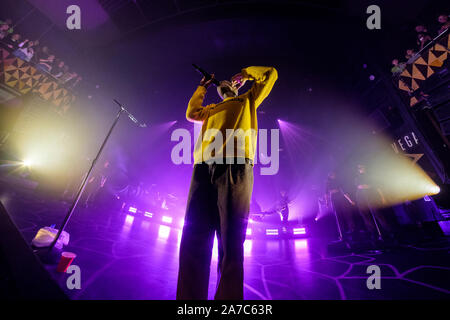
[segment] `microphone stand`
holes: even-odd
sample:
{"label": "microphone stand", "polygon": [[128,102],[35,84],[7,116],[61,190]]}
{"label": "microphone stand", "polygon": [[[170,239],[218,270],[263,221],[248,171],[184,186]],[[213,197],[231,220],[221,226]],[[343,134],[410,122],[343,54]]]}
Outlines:
{"label": "microphone stand", "polygon": [[73,214],[78,203],[85,188],[88,180],[97,162],[101,155],[104,148],[121,116],[124,112],[127,114],[130,120],[137,124],[141,127],[146,127],[146,123],[139,123],[137,119],[119,102],[115,99],[112,100],[120,107],[116,115],[115,119],[110,128],[98,151],[96,156],[93,160],[90,167],[81,184],[77,192],[76,196],[71,205],[55,237],[50,246],[36,249],[35,252],[41,259],[44,263],[53,264],[58,263],[59,259],[60,250],[56,250],[55,246],[60,236],[70,219]]}

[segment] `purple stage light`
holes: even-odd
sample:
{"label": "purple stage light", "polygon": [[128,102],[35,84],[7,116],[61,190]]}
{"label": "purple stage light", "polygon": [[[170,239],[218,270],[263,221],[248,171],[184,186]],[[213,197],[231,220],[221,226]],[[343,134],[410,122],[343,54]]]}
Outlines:
{"label": "purple stage light", "polygon": [[173,218],[168,216],[163,216],[162,219],[163,222],[171,224],[173,220]]}
{"label": "purple stage light", "polygon": [[180,230],[178,231],[177,242],[177,246],[179,247],[181,243],[182,234],[182,230]]}
{"label": "purple stage light", "polygon": [[153,213],[146,211],[145,210],[144,216],[151,218],[153,217]]}
{"label": "purple stage light", "polygon": [[127,236],[129,233],[133,224],[134,220],[135,217],[133,215],[127,214],[125,218],[124,224],[123,224],[122,228],[121,233],[123,236]]}
{"label": "purple stage light", "polygon": [[169,238],[170,232],[170,227],[164,225],[160,225],[158,231],[158,238],[160,239],[167,240]]}
{"label": "purple stage light", "polygon": [[134,220],[134,216],[130,215],[127,215],[125,219],[125,225],[130,225],[132,224]]}
{"label": "purple stage light", "polygon": [[252,240],[248,240],[248,239],[244,241],[244,256],[250,256],[252,248]]}
{"label": "purple stage light", "polygon": [[128,211],[134,213],[138,212],[137,211],[137,208],[133,207],[130,207]]}
{"label": "purple stage light", "polygon": [[247,227],[246,234],[247,235],[252,235],[252,229],[248,228]]}
{"label": "purple stage light", "polygon": [[296,235],[306,234],[306,230],[303,226],[302,228],[294,228],[293,230],[293,234]]}
{"label": "purple stage light", "polygon": [[214,238],[213,248],[212,255],[212,260],[217,261],[218,259],[218,244],[217,233]]}
{"label": "purple stage light", "polygon": [[266,229],[266,235],[278,235],[279,233],[278,229]]}
{"label": "purple stage light", "polygon": [[296,251],[299,250],[306,249],[308,245],[307,240],[308,239],[296,239],[294,245]]}

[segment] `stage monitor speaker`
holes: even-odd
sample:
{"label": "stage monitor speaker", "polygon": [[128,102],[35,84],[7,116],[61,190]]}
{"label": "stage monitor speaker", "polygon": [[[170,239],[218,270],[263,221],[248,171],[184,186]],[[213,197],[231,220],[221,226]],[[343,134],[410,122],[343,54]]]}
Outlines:
{"label": "stage monitor speaker", "polygon": [[4,207],[0,202],[0,299],[17,300],[67,300],[68,298],[63,291],[53,279],[35,255],[8,214]]}

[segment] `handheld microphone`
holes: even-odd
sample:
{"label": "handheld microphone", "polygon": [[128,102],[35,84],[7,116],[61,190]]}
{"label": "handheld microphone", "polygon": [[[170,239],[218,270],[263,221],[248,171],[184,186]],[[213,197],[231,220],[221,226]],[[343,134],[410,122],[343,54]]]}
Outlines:
{"label": "handheld microphone", "polygon": [[[201,68],[195,64],[192,64],[193,67],[200,73],[204,76],[206,81],[210,80],[212,78],[211,74]],[[220,84],[220,83],[217,79],[213,79],[212,82],[214,85],[219,86]]]}

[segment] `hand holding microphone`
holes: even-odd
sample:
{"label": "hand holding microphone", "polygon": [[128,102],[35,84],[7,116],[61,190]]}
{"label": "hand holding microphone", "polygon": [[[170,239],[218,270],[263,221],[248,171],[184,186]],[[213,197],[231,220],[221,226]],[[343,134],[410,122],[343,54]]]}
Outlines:
{"label": "hand holding microphone", "polygon": [[202,81],[205,80],[205,82],[210,81],[208,85],[212,84],[211,83],[219,87],[220,83],[216,78],[215,80],[214,75],[209,74],[209,73],[201,68],[195,64],[192,64],[192,65],[198,72],[202,74],[204,78],[203,77]]}
{"label": "hand holding microphone", "polygon": [[205,76],[201,79],[200,84],[200,86],[205,86],[203,87],[208,88],[211,84],[212,83],[215,81],[218,81],[214,78],[214,74],[212,74],[208,80]]}
{"label": "hand holding microphone", "polygon": [[[199,73],[203,75],[203,77],[200,83],[200,85],[206,87],[204,88],[208,88],[212,83],[218,87],[220,86],[220,82],[216,79],[214,78],[214,74],[210,74],[206,71],[195,64],[191,64]],[[233,88],[237,90],[241,88],[245,83],[248,79],[243,76],[242,73],[238,73],[231,78],[231,84]]]}

